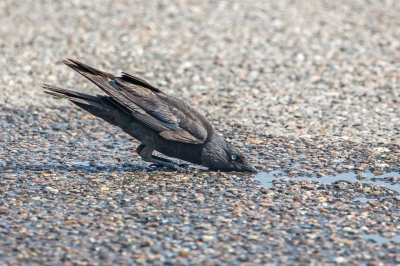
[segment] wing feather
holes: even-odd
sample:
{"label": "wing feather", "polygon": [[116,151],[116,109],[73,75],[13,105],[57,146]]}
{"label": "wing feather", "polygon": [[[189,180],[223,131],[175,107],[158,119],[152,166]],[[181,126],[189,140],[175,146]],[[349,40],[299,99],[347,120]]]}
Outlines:
{"label": "wing feather", "polygon": [[182,101],[167,95],[151,85],[146,81],[123,72],[122,77],[116,77],[112,75],[93,68],[77,61],[70,60],[63,62],[79,73],[87,78],[107,94],[112,102],[115,102],[116,106],[140,122],[158,132],[160,136],[168,140],[192,144],[201,144],[211,137],[212,132],[212,128],[208,121],[201,115]]}

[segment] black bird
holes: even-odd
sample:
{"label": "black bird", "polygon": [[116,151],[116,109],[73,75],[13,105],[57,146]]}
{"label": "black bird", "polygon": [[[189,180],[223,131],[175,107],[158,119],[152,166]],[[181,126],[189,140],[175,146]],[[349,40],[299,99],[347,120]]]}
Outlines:
{"label": "black bird", "polygon": [[137,153],[146,161],[151,162],[172,168],[176,170],[183,170],[178,165],[167,159],[151,154],[156,150],[170,157],[176,158],[207,167],[211,170],[219,171],[241,171],[258,172],[235,146],[225,141],[220,135],[216,133],[211,124],[202,115],[182,101],[163,93],[159,89],[154,87],[144,80],[123,72],[121,78],[101,71],[74,60],[69,59],[62,62],[91,81],[107,94],[94,96],[56,87],[49,85],[42,85],[46,93],[58,97],[68,99],[76,105],[94,115],[101,118],[109,123],[119,127],[129,135],[141,142],[137,149]]}

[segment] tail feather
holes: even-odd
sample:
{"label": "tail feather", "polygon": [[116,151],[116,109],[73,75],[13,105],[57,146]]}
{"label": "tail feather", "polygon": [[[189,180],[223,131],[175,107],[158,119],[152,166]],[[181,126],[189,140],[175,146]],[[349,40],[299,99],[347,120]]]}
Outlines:
{"label": "tail feather", "polygon": [[50,85],[44,83],[42,87],[46,90],[48,90],[59,93],[64,94],[68,96],[81,98],[94,101],[99,101],[97,97],[92,95],[87,94],[73,91],[71,90],[65,89]]}
{"label": "tail feather", "polygon": [[112,75],[93,68],[86,65],[77,61],[69,59],[69,61],[65,60],[63,62],[69,67],[88,79],[97,86],[108,95],[111,96],[115,94],[118,90],[111,85],[110,82],[116,78]]}
{"label": "tail feather", "polygon": [[67,99],[72,102],[79,107],[88,112],[102,119],[111,124],[116,125],[115,120],[115,111],[121,112],[113,103],[108,96],[99,95],[98,97],[64,89],[55,87],[48,85],[43,85],[44,91],[46,93],[53,96]]}
{"label": "tail feather", "polygon": [[44,92],[48,94],[56,97],[63,98],[70,100],[70,101],[87,105],[94,106],[101,108],[106,108],[99,100],[97,97],[90,95],[72,91],[48,85],[42,85],[45,90]]}
{"label": "tail feather", "polygon": [[[96,109],[103,108],[103,110],[115,110],[117,109],[131,116],[133,112],[138,113],[139,117],[146,115],[143,109],[130,101],[128,97],[124,94],[115,82],[116,77],[113,75],[96,69],[77,61],[70,59],[62,61],[66,65],[88,79],[102,90],[108,96],[98,96],[98,97],[55,87],[50,85],[42,85],[46,93],[58,97],[68,99],[87,111],[102,118],[108,122],[107,115],[102,111]],[[149,89],[153,91],[159,92],[159,90],[153,87],[144,80],[137,78],[123,72],[123,78],[129,80],[135,84]]]}
{"label": "tail feather", "polygon": [[109,73],[104,72],[94,68],[75,60],[69,59],[67,60],[63,60],[63,63],[70,67],[76,71],[80,73],[83,72],[88,72],[93,75],[101,76],[106,77],[111,80],[115,79],[115,76]]}
{"label": "tail feather", "polygon": [[146,81],[140,78],[136,77],[124,72],[122,72],[122,78],[131,82],[136,85],[138,85],[149,89],[155,92],[160,92],[162,91],[154,87]]}

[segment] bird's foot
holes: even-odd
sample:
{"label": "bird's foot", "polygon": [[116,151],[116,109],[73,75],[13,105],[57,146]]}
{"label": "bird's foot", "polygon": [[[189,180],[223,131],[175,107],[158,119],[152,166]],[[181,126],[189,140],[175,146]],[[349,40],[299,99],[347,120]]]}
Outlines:
{"label": "bird's foot", "polygon": [[148,166],[148,169],[152,171],[175,171],[177,170],[173,167],[162,165],[157,163],[153,163]]}
{"label": "bird's foot", "polygon": [[149,168],[154,171],[159,171],[164,170],[175,171],[179,173],[188,173],[190,172],[189,169],[185,168],[186,167],[181,167],[181,165],[174,164],[166,166],[167,165],[163,165],[156,163],[149,165]]}
{"label": "bird's foot", "polygon": [[145,159],[145,161],[155,163],[151,165],[151,167],[155,166],[156,167],[164,167],[175,170],[176,171],[180,173],[187,173],[188,171],[189,170],[175,163],[174,162],[164,158],[156,156],[153,155],[150,159]]}

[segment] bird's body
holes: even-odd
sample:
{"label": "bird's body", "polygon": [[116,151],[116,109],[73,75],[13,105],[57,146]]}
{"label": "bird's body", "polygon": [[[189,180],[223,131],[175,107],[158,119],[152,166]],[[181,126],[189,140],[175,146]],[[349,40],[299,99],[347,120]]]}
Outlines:
{"label": "bird's body", "polygon": [[46,93],[69,100],[78,106],[96,116],[101,118],[109,123],[117,126],[141,143],[137,150],[140,156],[145,160],[176,168],[172,162],[166,159],[152,155],[153,151],[157,150],[165,155],[208,167],[212,170],[231,171],[255,171],[248,161],[232,144],[228,143],[219,135],[215,131],[206,118],[182,101],[164,93],[143,80],[125,73],[120,77],[100,71],[74,60],[63,61],[68,66],[87,78],[107,94],[94,96],[55,87],[48,85],[44,85]]}

